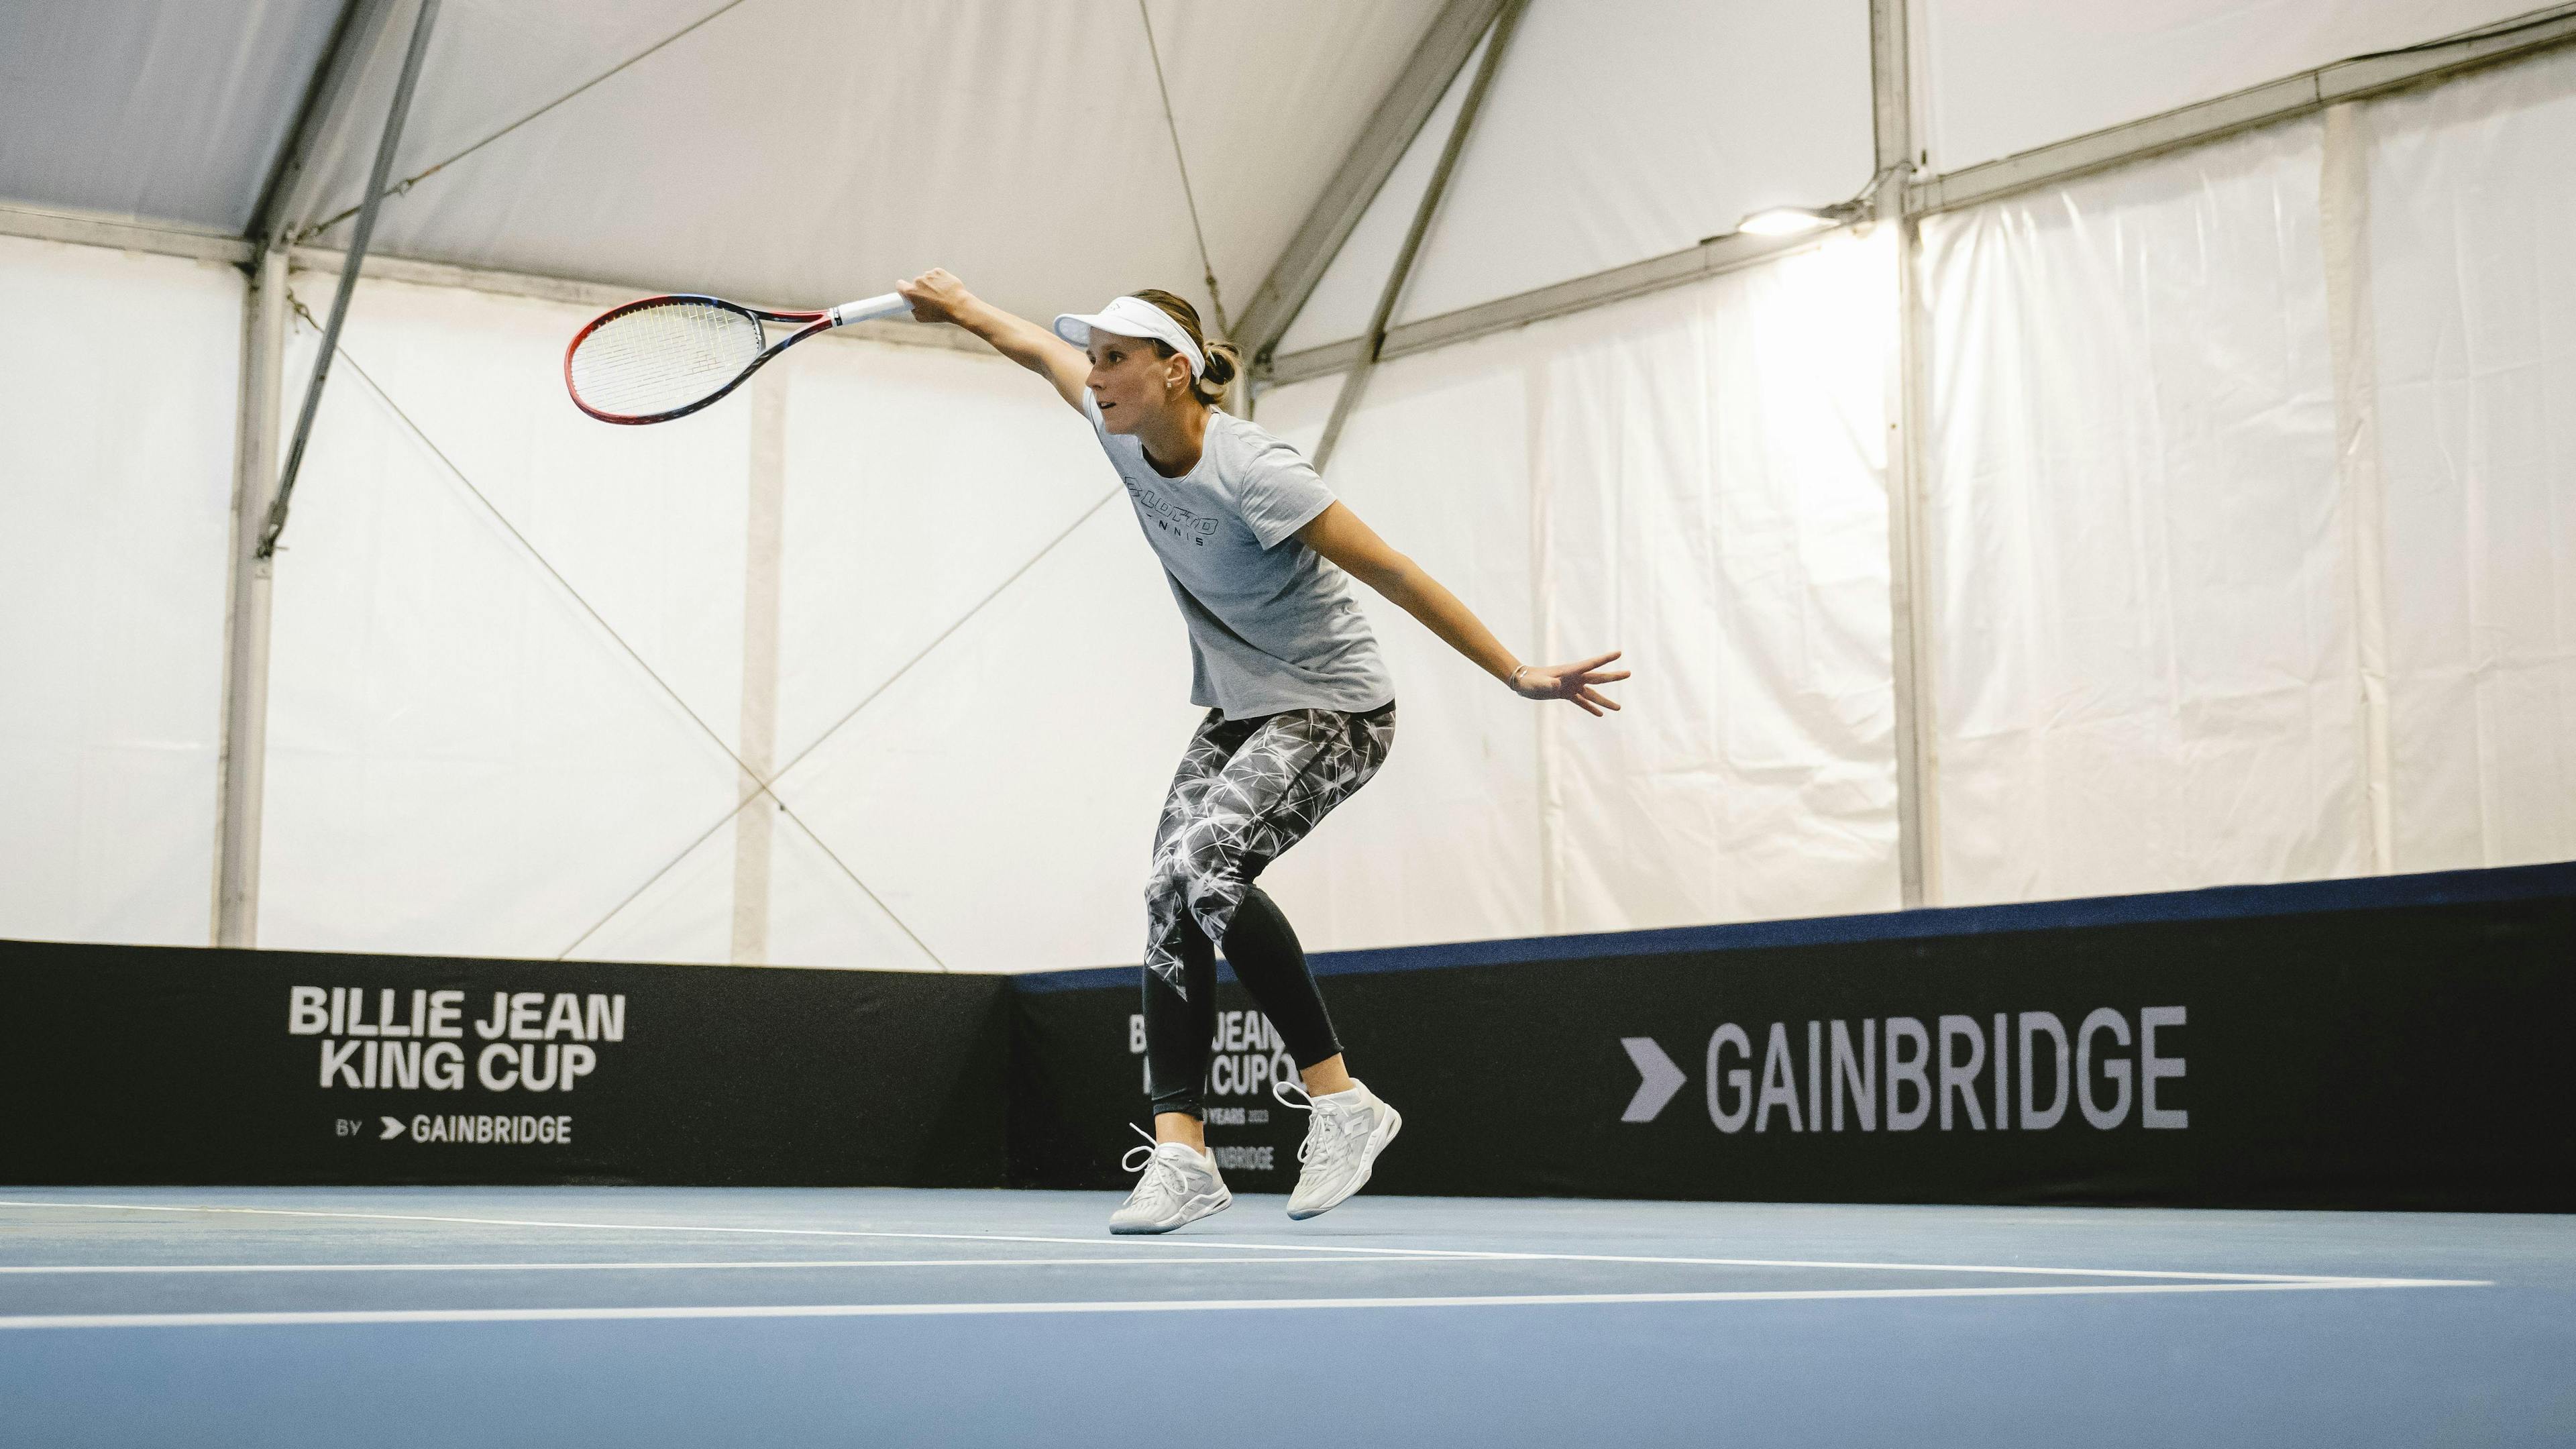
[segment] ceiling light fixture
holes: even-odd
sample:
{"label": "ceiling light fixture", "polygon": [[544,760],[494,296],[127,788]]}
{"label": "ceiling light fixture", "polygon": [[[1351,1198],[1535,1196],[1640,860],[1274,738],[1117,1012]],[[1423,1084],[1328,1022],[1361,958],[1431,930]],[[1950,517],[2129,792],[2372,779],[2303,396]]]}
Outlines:
{"label": "ceiling light fixture", "polygon": [[1837,219],[1831,215],[1802,208],[1781,207],[1762,210],[1746,217],[1739,224],[1739,232],[1765,236],[1793,236],[1837,225]]}

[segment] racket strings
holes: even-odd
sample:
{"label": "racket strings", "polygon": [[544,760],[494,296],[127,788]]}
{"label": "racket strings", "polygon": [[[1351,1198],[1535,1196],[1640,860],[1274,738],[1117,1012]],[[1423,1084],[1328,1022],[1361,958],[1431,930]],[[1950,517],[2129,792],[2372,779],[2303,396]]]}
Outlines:
{"label": "racket strings", "polygon": [[622,313],[593,329],[574,350],[570,364],[571,387],[580,400],[597,411],[625,417],[647,417],[684,408],[731,383],[762,354],[766,339],[758,320],[702,301],[673,301]]}

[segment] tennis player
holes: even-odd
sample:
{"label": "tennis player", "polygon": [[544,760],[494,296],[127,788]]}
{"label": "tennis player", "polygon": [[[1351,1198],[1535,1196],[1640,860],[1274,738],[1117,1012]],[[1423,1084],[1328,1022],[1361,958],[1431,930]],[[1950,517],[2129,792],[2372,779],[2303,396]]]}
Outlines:
{"label": "tennis player", "polygon": [[1112,1233],[1164,1233],[1228,1206],[1232,1198],[1205,1143],[1201,1097],[1214,1029],[1217,943],[1299,1067],[1301,1083],[1273,1083],[1282,1103],[1312,1112],[1288,1216],[1304,1220],[1332,1209],[1360,1189],[1401,1125],[1401,1114],[1349,1074],[1342,1048],[1295,934],[1277,905],[1255,885],[1261,871],[1378,771],[1394,738],[1394,687],[1345,575],[1363,580],[1524,699],[1569,701],[1595,716],[1619,707],[1596,687],[1629,677],[1614,652],[1562,666],[1522,664],[1455,595],[1377,537],[1290,446],[1216,406],[1241,365],[1233,346],[1207,342],[1192,304],[1160,289],[1114,298],[1096,314],[1058,316],[1050,330],[981,302],[947,271],[933,270],[900,286],[918,320],[956,323],[1043,378],[1089,422],[1124,484],[1146,538],[1159,555],[1192,643],[1194,704],[1206,707],[1166,796],[1151,856],[1142,991],[1155,1136],[1127,1159],[1144,1176],[1110,1221]]}

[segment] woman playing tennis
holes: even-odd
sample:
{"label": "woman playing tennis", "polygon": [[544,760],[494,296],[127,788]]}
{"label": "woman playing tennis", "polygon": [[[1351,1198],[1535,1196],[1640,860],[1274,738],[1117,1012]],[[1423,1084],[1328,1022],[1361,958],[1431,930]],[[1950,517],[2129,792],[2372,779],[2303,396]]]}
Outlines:
{"label": "woman playing tennis", "polygon": [[1115,298],[1097,314],[1057,316],[1052,331],[979,301],[953,275],[935,269],[900,287],[917,320],[954,322],[1045,379],[1091,423],[1163,565],[1192,642],[1194,704],[1206,707],[1166,796],[1152,852],[1142,986],[1154,1139],[1135,1190],[1109,1221],[1113,1233],[1164,1233],[1228,1206],[1232,1197],[1205,1145],[1201,1098],[1214,1032],[1216,942],[1295,1060],[1306,1100],[1312,1113],[1289,1217],[1321,1215],[1357,1192],[1402,1124],[1397,1111],[1353,1077],[1297,939],[1279,908],[1255,884],[1262,870],[1372,777],[1386,758],[1395,729],[1394,687],[1345,575],[1367,583],[1525,699],[1569,701],[1595,716],[1619,707],[1596,688],[1629,675],[1603,669],[1618,652],[1564,665],[1523,665],[1458,598],[1367,528],[1290,446],[1215,406],[1241,364],[1231,345],[1207,342],[1192,304],[1159,289]]}

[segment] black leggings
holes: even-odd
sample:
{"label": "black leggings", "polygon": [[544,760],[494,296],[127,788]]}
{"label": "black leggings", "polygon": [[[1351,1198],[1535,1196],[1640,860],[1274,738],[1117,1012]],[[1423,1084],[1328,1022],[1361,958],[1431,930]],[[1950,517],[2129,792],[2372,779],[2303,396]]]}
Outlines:
{"label": "black leggings", "polygon": [[1157,832],[1147,893],[1148,933],[1143,988],[1150,1086],[1155,1112],[1198,1115],[1215,1023],[1214,941],[1220,941],[1239,978],[1301,1067],[1312,1066],[1341,1050],[1295,934],[1276,905],[1252,885],[1262,870],[1375,774],[1392,744],[1394,704],[1361,714],[1318,708],[1232,721],[1212,710],[1195,732],[1167,795]]}
{"label": "black leggings", "polygon": [[[1286,917],[1264,892],[1253,886],[1238,904],[1225,939],[1225,954],[1238,977],[1301,1069],[1338,1055],[1342,1049],[1300,945]],[[1201,1095],[1208,1071],[1216,1025],[1215,951],[1197,921],[1185,915],[1178,947],[1185,992],[1172,990],[1159,975],[1145,972],[1143,994],[1153,1111],[1203,1117]]]}

